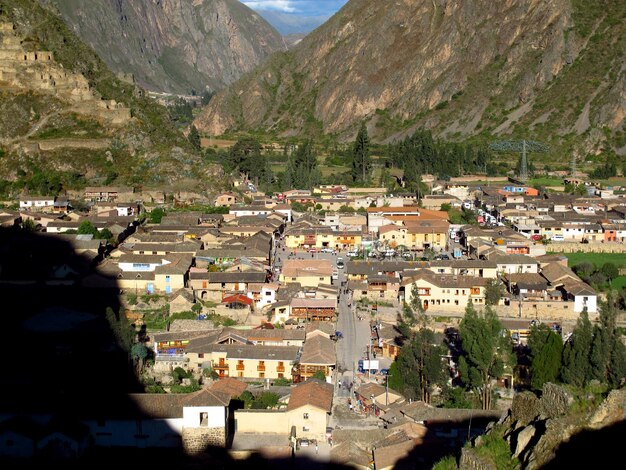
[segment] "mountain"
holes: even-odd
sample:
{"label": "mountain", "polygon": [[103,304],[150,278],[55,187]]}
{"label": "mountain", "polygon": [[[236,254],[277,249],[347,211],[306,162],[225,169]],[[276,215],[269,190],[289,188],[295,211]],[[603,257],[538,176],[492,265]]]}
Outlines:
{"label": "mountain", "polygon": [[214,98],[196,120],[196,126],[207,134],[221,134],[226,131],[261,130],[281,136],[327,133],[345,140],[353,137],[361,120],[367,121],[371,136],[380,141],[401,137],[422,126],[433,130],[435,135],[458,140],[473,136],[483,139],[522,137],[546,142],[568,162],[571,153],[583,155],[609,148],[626,155],[624,120],[626,116],[626,70],[623,65],[626,54],[626,3],[621,0],[508,0],[501,2],[486,0],[459,2],[444,0],[398,0],[390,3],[376,0],[351,0],[334,16],[287,53],[279,53]]}
{"label": "mountain", "polygon": [[182,94],[201,93],[206,89],[219,90],[259,64],[271,53],[284,48],[281,35],[260,16],[237,0],[88,0],[53,0],[69,27],[88,44],[92,46],[113,71],[133,74],[138,83],[149,90]]}
{"label": "mountain", "polygon": [[305,34],[312,31],[328,20],[329,17],[325,15],[311,16],[302,16],[290,13],[286,13],[272,10],[256,10],[259,14],[283,35],[286,36],[293,34]]}
{"label": "mountain", "polygon": [[172,121],[167,109],[145,95],[144,90],[134,84],[119,80],[90,47],[73,34],[56,13],[30,0],[0,0],[0,192],[5,195],[27,189],[34,193],[56,193],[61,189],[73,189],[89,184],[165,185],[186,180],[194,181],[194,187],[217,184],[208,173],[199,155]]}

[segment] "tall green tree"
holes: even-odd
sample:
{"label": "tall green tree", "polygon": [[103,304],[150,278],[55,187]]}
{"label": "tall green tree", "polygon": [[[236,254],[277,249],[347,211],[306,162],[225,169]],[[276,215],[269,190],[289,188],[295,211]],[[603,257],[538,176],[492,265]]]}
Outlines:
{"label": "tall green tree", "polygon": [[201,149],[201,142],[200,135],[195,125],[192,125],[188,134],[187,138],[191,145],[194,149],[199,150]]}
{"label": "tall green tree", "polygon": [[493,306],[498,305],[503,294],[504,289],[502,283],[497,279],[490,279],[487,284],[485,288],[485,304],[489,306]]}
{"label": "tall green tree", "polygon": [[362,122],[353,145],[352,158],[353,156],[352,171],[352,175],[353,181],[364,184],[369,180],[369,176],[371,169],[370,144],[369,136],[365,122]]}
{"label": "tall green tree", "polygon": [[463,383],[480,394],[483,409],[491,409],[492,380],[500,376],[504,371],[505,362],[510,354],[510,340],[502,334],[503,328],[501,323],[496,314],[490,307],[486,307],[482,314],[478,314],[471,303],[466,308],[465,315],[459,326],[462,352],[459,361],[459,369]]}
{"label": "tall green tree", "polygon": [[401,348],[397,361],[397,371],[400,375],[404,384],[404,393],[411,397],[416,397],[427,403],[430,402],[432,390],[435,385],[442,385],[445,378],[445,368],[441,358],[445,353],[444,346],[436,341],[434,332],[427,328],[421,328]]}
{"label": "tall green tree", "polygon": [[563,349],[563,344],[562,337],[550,329],[548,325],[544,324],[537,326],[532,326],[528,341],[528,345],[530,349],[531,363],[531,387],[535,390],[541,390],[545,382],[556,382],[559,377],[561,365]]}
{"label": "tall green tree", "polygon": [[624,346],[619,335],[616,330],[616,324],[617,310],[616,301],[612,293],[609,293],[605,302],[602,302],[600,306],[600,320],[599,325],[595,325],[593,329],[593,338],[590,353],[591,377],[616,388],[622,380],[626,375],[626,356],[624,353]]}
{"label": "tall green tree", "polygon": [[297,146],[288,159],[284,183],[287,188],[292,189],[310,189],[319,184],[321,180],[321,173],[318,167],[317,157],[314,151],[314,145],[312,140],[307,140]]}
{"label": "tall green tree", "polygon": [[584,309],[580,316],[569,340],[565,346],[563,354],[563,362],[561,370],[561,376],[564,382],[575,386],[582,387],[589,381],[592,375],[591,369],[589,361],[593,337],[593,332],[591,323],[586,309]]}

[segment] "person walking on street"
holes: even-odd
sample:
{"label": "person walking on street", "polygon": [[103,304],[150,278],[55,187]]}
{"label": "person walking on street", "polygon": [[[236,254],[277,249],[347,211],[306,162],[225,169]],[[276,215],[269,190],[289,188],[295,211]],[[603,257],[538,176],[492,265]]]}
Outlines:
{"label": "person walking on street", "polygon": [[317,441],[315,447],[316,454],[318,454],[319,447],[318,446]]}

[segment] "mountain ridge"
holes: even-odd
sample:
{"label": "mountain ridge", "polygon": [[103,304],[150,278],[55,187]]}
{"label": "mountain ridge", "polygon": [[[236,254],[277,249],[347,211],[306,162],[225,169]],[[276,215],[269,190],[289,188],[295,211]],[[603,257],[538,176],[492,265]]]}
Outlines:
{"label": "mountain ridge", "polygon": [[278,53],[215,97],[194,124],[207,134],[255,130],[287,136],[311,133],[335,135],[344,140],[352,138],[361,120],[367,121],[371,135],[380,140],[396,139],[422,126],[431,129],[439,136],[455,139],[474,137],[522,137],[548,141],[560,152],[597,153],[607,148],[626,154],[624,124],[626,97],[620,92],[626,84],[626,73],[621,65],[626,54],[624,16],[626,7],[618,0],[553,0],[547,3],[536,0],[509,0],[496,4],[484,0],[458,3],[446,1],[402,0],[387,6],[372,0],[351,0],[333,17],[287,53]]}
{"label": "mountain ridge", "polygon": [[206,90],[215,91],[236,80],[243,73],[250,70],[273,52],[284,48],[282,37],[268,22],[255,12],[237,0],[162,0],[158,2],[143,0],[120,0],[116,2],[105,0],[44,0],[55,5],[70,28],[96,51],[112,70],[119,73],[132,73],[139,84],[148,90],[178,94],[201,94]]}

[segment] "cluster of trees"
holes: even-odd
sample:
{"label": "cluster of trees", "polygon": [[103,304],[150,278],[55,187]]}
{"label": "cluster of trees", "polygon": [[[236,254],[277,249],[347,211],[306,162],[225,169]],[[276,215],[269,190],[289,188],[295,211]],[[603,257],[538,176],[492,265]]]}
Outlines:
{"label": "cluster of trees", "polygon": [[273,408],[277,406],[280,398],[276,393],[266,391],[255,397],[250,391],[246,390],[240,395],[239,400],[243,402],[244,408],[249,409],[264,409]]}
{"label": "cluster of trees", "polygon": [[67,230],[66,233],[70,234],[77,233],[75,234],[85,235],[92,234],[94,239],[101,239],[106,240],[112,243],[115,243],[114,237],[110,230],[106,228],[99,230],[88,220],[82,221],[77,230]]}
{"label": "cluster of trees", "polygon": [[246,138],[238,141],[229,151],[222,163],[226,172],[231,172],[236,170],[247,175],[250,180],[255,181],[262,185],[269,185],[273,183],[274,177],[268,159],[261,151],[261,144],[257,139],[251,138]]}
{"label": "cluster of trees", "polygon": [[[606,301],[600,305],[600,321],[592,326],[586,311],[582,312],[572,335],[565,343],[560,333],[543,324],[532,326],[527,346],[522,347],[516,360],[509,334],[505,330],[492,307],[488,305],[480,312],[476,312],[472,303],[468,305],[458,330],[458,335],[445,346],[427,326],[423,310],[419,308],[419,299],[410,305],[405,305],[404,314],[399,320],[398,327],[402,344],[399,356],[390,368],[388,379],[390,387],[402,392],[408,397],[430,402],[433,391],[439,389],[445,399],[444,406],[455,407],[466,407],[471,405],[469,391],[478,399],[483,409],[491,409],[493,397],[492,382],[508,371],[511,375],[514,367],[528,361],[530,377],[529,385],[532,390],[541,390],[546,382],[567,384],[581,389],[594,380],[613,388],[621,386],[626,378],[626,347],[621,340],[621,331],[616,327],[617,303],[610,293]],[[458,363],[458,387],[448,387],[452,375],[442,358],[450,352]]]}
{"label": "cluster of trees", "polygon": [[[480,400],[483,409],[490,409],[492,402],[492,380],[502,375],[506,365],[510,364],[512,348],[510,338],[506,335],[500,322],[492,308],[488,306],[481,314],[475,311],[473,304],[469,304],[459,327],[458,343],[444,345],[442,340],[437,340],[434,331],[427,327],[423,310],[419,307],[419,298],[416,302],[414,297],[411,305],[405,305],[404,318],[400,319],[398,329],[404,340],[398,358],[389,369],[389,385],[411,398],[420,399],[428,403],[435,388],[445,390],[448,401],[445,406],[469,406],[469,401],[464,396],[464,391],[473,391]],[[451,378],[447,364],[441,359],[448,354],[449,347],[458,358],[461,389],[449,389],[448,382]],[[417,331],[411,328],[412,323],[420,325]]]}
{"label": "cluster of trees", "polygon": [[287,188],[300,189],[310,189],[317,185],[321,182],[322,176],[318,166],[317,157],[314,151],[314,145],[312,140],[308,140],[297,146],[296,150],[288,158],[287,167],[282,179],[282,185]]}
{"label": "cluster of trees", "polygon": [[569,340],[564,344],[561,335],[553,331],[546,325],[540,325],[532,328],[528,343],[530,354],[530,384],[532,389],[539,391],[545,382],[562,382],[580,388],[587,386],[593,379],[610,387],[619,387],[626,376],[626,349],[620,338],[620,334],[615,324],[617,309],[613,297],[609,295],[606,302],[601,305],[599,323],[592,326],[586,311],[582,313]]}
{"label": "cluster of trees", "polygon": [[610,285],[611,281],[619,276],[619,268],[613,263],[609,262],[605,263],[600,267],[596,267],[594,263],[588,262],[581,262],[572,267],[572,270],[585,282],[593,286],[597,289],[601,290]]}
{"label": "cluster of trees", "polygon": [[485,172],[490,176],[496,174],[496,167],[492,164],[493,159],[491,151],[487,147],[477,146],[470,144],[455,143],[433,138],[431,131],[420,129],[410,136],[401,141],[387,145],[387,159],[388,163],[404,170],[404,176],[406,185],[411,188],[415,188],[420,183],[422,174],[433,174],[443,178],[470,173],[481,173]]}

